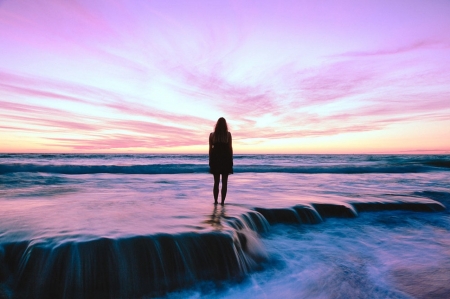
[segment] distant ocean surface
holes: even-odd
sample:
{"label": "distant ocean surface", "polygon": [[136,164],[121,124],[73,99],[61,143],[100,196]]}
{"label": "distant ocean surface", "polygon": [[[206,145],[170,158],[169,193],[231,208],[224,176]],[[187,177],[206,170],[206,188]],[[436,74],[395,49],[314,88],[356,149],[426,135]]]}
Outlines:
{"label": "distant ocean surface", "polygon": [[214,180],[208,172],[208,155],[91,154],[0,154],[0,298],[339,298],[450,298],[450,155],[234,155],[234,174],[230,176],[225,206],[213,206],[212,185]]}

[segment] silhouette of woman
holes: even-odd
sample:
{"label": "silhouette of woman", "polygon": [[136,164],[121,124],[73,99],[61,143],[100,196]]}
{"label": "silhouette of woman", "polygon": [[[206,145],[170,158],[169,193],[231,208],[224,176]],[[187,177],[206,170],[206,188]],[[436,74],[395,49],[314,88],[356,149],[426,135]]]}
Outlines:
{"label": "silhouette of woman", "polygon": [[214,175],[214,183],[213,192],[215,204],[217,204],[219,191],[220,175],[222,175],[221,204],[224,204],[227,192],[228,175],[233,173],[233,154],[231,133],[228,131],[228,127],[225,119],[221,116],[218,120],[215,126],[214,132],[210,133],[209,140],[209,164],[210,168],[209,172]]}

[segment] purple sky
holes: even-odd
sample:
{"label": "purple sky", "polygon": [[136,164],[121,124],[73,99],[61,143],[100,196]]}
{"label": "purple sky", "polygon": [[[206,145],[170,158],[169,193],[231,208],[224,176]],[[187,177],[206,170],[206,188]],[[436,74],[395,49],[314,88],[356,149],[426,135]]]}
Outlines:
{"label": "purple sky", "polygon": [[236,153],[434,153],[450,153],[450,0],[418,1],[173,1],[123,0],[101,1],[48,0],[44,1],[0,0],[0,152],[206,152],[208,136],[218,118],[222,116],[228,120]]}

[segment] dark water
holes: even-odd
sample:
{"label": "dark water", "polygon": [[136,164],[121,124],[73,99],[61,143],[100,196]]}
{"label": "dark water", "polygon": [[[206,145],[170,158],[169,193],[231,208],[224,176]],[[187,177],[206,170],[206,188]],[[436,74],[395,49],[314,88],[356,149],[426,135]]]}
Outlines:
{"label": "dark water", "polygon": [[235,157],[235,174],[230,177],[228,196],[224,207],[212,205],[212,178],[207,172],[207,157],[203,155],[68,155],[52,154],[14,155],[2,154],[0,160],[0,298],[142,298],[160,296],[171,298],[255,298],[450,298],[450,218],[447,208],[450,203],[450,156],[310,155],[244,155]]}

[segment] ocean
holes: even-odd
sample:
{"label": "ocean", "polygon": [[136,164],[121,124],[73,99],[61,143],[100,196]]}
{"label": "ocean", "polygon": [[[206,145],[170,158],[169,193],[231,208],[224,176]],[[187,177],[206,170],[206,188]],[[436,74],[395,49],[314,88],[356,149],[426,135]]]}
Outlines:
{"label": "ocean", "polygon": [[213,178],[208,172],[208,155],[94,154],[0,154],[0,298],[383,298],[450,298],[450,155],[234,155],[234,174],[229,176],[228,193],[224,206],[213,204]]}

